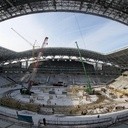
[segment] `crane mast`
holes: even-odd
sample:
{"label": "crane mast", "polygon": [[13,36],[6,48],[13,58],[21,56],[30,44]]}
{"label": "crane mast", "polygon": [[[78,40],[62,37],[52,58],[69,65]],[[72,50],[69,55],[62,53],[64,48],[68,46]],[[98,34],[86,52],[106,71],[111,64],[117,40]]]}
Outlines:
{"label": "crane mast", "polygon": [[83,69],[84,69],[85,79],[87,79],[87,83],[86,92],[89,92],[87,93],[92,94],[93,91],[88,77],[84,63],[82,59],[82,57],[81,53],[79,49],[79,47],[77,43],[78,42],[75,42],[77,47],[80,58],[80,59],[82,63]]}
{"label": "crane mast", "polygon": [[43,42],[40,50],[38,54],[36,62],[33,69],[30,77],[28,83],[28,87],[23,89],[23,88],[20,90],[21,94],[26,94],[31,95],[32,92],[30,91],[35,79],[36,74],[38,69],[40,58],[43,54],[43,52],[45,45],[49,44],[47,43],[48,39],[48,37],[45,37],[44,41]]}
{"label": "crane mast", "polygon": [[[47,45],[48,38],[47,36],[44,40],[44,41],[41,47],[41,51],[39,53],[37,57],[37,61],[36,62],[33,69],[32,74],[29,81],[31,83],[32,82],[33,83],[36,75],[39,64],[40,57],[43,55],[43,50],[45,45]],[[28,87],[29,91],[31,88],[30,87],[32,86]]]}

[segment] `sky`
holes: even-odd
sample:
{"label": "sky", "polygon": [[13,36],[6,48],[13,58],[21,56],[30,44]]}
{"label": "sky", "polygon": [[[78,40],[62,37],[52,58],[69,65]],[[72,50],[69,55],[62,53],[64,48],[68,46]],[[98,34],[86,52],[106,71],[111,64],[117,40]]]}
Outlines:
{"label": "sky", "polygon": [[[78,45],[79,45],[80,49],[85,49],[95,51],[97,52],[106,54],[123,48],[128,47],[128,26],[112,20],[92,15],[76,13],[57,12],[54,12],[50,13],[40,13],[23,16],[18,17],[7,20],[0,23],[0,46],[7,48],[14,51],[19,52],[32,49],[32,46],[17,34],[18,33],[32,44],[36,43],[35,44],[37,49],[38,48],[42,45],[43,41],[46,36],[49,37],[48,44],[46,47],[63,47],[76,48],[76,46],[75,42],[77,41]],[[15,32],[10,28],[12,28],[17,32]]]}

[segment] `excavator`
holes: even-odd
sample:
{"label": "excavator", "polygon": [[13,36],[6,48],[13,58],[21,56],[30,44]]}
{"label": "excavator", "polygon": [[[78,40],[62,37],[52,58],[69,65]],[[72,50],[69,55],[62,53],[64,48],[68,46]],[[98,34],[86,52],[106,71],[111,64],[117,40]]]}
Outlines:
{"label": "excavator", "polygon": [[40,58],[43,54],[44,47],[48,44],[47,41],[48,41],[48,37],[45,37],[44,41],[43,42],[40,50],[37,57],[36,62],[32,71],[32,72],[29,77],[28,83],[28,87],[24,87],[24,86],[20,89],[20,93],[22,94],[29,95],[33,94],[34,92],[31,91],[31,89],[34,84],[35,76],[36,76],[39,64]]}

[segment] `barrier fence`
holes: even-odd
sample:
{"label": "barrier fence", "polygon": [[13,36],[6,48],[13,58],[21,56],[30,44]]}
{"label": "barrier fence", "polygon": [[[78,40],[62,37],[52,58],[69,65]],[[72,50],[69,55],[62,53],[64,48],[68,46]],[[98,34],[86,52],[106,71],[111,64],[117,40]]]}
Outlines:
{"label": "barrier fence", "polygon": [[[119,122],[128,120],[128,113],[127,111],[125,112],[121,112],[117,114],[116,112],[115,117],[114,114],[110,115],[114,117],[110,117],[111,116],[104,118],[106,117],[102,117],[100,114],[100,117],[95,119],[86,119],[88,118],[78,121],[79,120],[74,121],[76,120],[66,120],[66,117],[65,119],[60,117],[58,117],[51,119],[45,119],[45,123],[48,125],[60,125],[64,126],[69,125],[67,126],[78,125],[86,125],[90,127],[99,126],[109,126],[115,123],[118,123]],[[16,112],[12,113],[7,112],[9,111],[0,110],[0,114],[3,115],[14,118],[19,122],[19,124],[23,126],[24,124],[20,119],[19,117],[19,120],[18,119]],[[39,126],[44,124],[44,120],[43,119],[39,119],[38,123],[39,125]]]}
{"label": "barrier fence", "polygon": [[[110,118],[105,118],[93,120],[86,120],[76,121],[72,121],[68,120],[70,121],[65,121],[59,120],[59,118],[56,120],[46,120],[45,124],[46,123],[48,125],[55,125],[66,126],[83,125],[91,127],[102,126],[106,127],[104,126],[111,126],[109,125],[113,124],[113,120],[110,116]],[[44,120],[40,120],[39,122],[39,126],[40,126],[44,125]]]}

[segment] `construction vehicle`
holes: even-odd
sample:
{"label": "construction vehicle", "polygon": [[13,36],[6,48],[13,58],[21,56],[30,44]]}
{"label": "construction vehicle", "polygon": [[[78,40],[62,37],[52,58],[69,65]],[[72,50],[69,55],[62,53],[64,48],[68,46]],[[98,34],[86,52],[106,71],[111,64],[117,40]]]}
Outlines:
{"label": "construction vehicle", "polygon": [[87,74],[86,70],[82,57],[81,53],[79,49],[79,47],[77,43],[78,42],[75,42],[77,47],[80,58],[80,59],[82,63],[83,69],[84,69],[85,79],[87,78],[87,85],[85,89],[85,91],[89,94],[93,94],[93,90],[91,86],[89,78]]}
{"label": "construction vehicle", "polygon": [[31,91],[31,89],[34,84],[35,77],[38,69],[40,58],[43,54],[43,51],[46,44],[47,46],[48,37],[45,37],[45,38],[41,47],[41,49],[39,53],[38,54],[38,58],[37,56],[36,62],[33,68],[33,70],[30,76],[28,83],[28,87],[27,88],[25,87],[21,88],[20,91],[21,94],[32,95],[30,94],[35,93]]}

